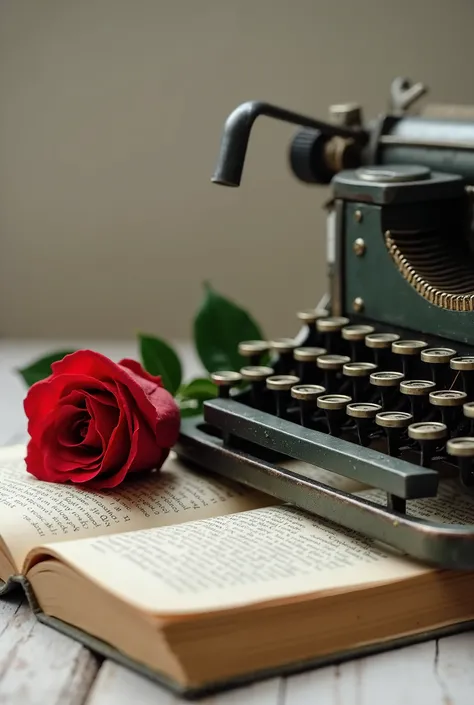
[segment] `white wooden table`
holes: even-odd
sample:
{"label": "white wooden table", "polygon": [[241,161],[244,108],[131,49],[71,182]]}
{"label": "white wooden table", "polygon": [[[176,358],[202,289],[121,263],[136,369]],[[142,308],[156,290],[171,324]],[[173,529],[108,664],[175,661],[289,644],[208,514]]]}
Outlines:
{"label": "white wooden table", "polygon": [[[474,705],[474,633],[468,633],[422,644],[287,678],[279,678],[205,699],[206,705],[395,705]],[[0,601],[0,705],[148,705],[178,705],[179,700],[160,687],[112,662],[99,660],[85,648],[72,640],[37,622],[20,598],[11,598]],[[26,389],[14,369],[49,351],[65,345],[60,341],[42,342],[0,341],[0,445],[26,441],[26,427],[22,404]],[[71,347],[91,347],[117,360],[124,356],[137,357],[134,343],[88,343],[80,340]],[[187,374],[196,372],[196,362],[189,350],[182,346]]]}

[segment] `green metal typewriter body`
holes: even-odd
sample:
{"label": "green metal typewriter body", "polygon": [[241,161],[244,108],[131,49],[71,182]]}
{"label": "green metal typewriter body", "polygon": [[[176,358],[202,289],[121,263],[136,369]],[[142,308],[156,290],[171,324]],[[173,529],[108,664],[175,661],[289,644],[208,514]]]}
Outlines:
{"label": "green metal typewriter body", "polygon": [[[246,103],[236,109],[226,121],[214,182],[230,186],[239,186],[252,124],[260,114],[300,125],[290,147],[290,165],[296,177],[305,182],[330,185],[333,195],[328,207],[328,295],[320,306],[298,312],[302,330],[296,340],[242,341],[239,351],[246,363],[240,370],[224,370],[212,375],[219,391],[217,399],[205,402],[202,418],[183,420],[177,454],[203,467],[390,545],[414,557],[444,567],[474,569],[474,525],[427,520],[412,511],[414,501],[439,497],[444,482],[455,483],[463,495],[474,491],[474,242],[472,220],[472,194],[474,182],[474,115],[466,107],[436,107],[422,115],[407,114],[410,107],[425,91],[424,86],[399,78],[392,84],[392,111],[364,127],[359,105],[333,106],[329,123],[313,119],[264,103]],[[369,489],[352,493],[327,480],[328,472]],[[322,468],[325,477],[310,471]],[[301,461],[289,468],[287,460]]]}

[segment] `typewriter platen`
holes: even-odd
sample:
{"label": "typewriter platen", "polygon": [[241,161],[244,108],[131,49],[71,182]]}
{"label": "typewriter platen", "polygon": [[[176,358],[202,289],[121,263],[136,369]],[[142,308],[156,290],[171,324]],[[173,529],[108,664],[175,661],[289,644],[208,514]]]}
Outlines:
{"label": "typewriter platen", "polygon": [[[240,352],[246,363],[241,370],[225,370],[214,375],[220,395],[204,404],[203,418],[183,421],[178,454],[210,470],[232,478],[330,520],[399,548],[412,556],[445,567],[474,568],[474,525],[428,522],[410,513],[411,501],[438,496],[443,479],[449,478],[467,493],[474,491],[474,244],[471,201],[474,182],[474,112],[465,107],[432,107],[419,116],[407,113],[411,106],[425,91],[424,86],[397,78],[391,86],[391,112],[364,126],[359,105],[332,106],[330,122],[309,118],[262,102],[244,103],[229,116],[225,125],[214,182],[229,186],[239,186],[251,129],[256,118],[262,115],[302,126],[290,145],[289,160],[294,176],[305,182],[330,185],[328,242],[329,290],[321,306],[297,312],[302,328],[296,339],[241,342]],[[286,469],[282,460],[299,460],[383,492],[384,503],[334,488],[306,472]]]}

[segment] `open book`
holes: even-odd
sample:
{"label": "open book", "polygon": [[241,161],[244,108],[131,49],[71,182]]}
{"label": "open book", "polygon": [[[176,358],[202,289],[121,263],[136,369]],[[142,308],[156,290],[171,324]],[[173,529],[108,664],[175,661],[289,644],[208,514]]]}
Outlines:
{"label": "open book", "polygon": [[[25,473],[24,446],[0,449],[0,576],[4,590],[21,584],[40,620],[86,643],[92,649],[140,671],[188,697],[276,673],[288,672],[425,637],[436,630],[460,629],[474,618],[474,576],[469,573],[434,570],[349,531],[343,530],[251,490],[191,469],[170,456],[161,472],[137,478],[110,492],[92,492],[73,486],[42,483]],[[474,499],[451,497],[449,488],[444,499],[457,505],[457,520],[474,521]],[[419,504],[420,514],[435,516],[443,505],[436,499]],[[328,476],[337,485],[337,476]]]}

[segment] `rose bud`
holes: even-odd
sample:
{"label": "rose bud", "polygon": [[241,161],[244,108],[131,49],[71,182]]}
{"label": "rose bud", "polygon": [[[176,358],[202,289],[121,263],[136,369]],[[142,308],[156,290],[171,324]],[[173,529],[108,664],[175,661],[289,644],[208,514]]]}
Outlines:
{"label": "rose bud", "polygon": [[52,374],[47,378],[34,384],[29,390],[24,402],[30,438],[27,448],[26,466],[28,472],[42,481],[82,483],[97,489],[117,487],[130,473],[160,468],[178,439],[180,423],[180,411],[171,394],[163,387],[161,379],[146,372],[137,361],[125,359],[117,364],[101,354],[89,350],[79,350],[52,364]]}

